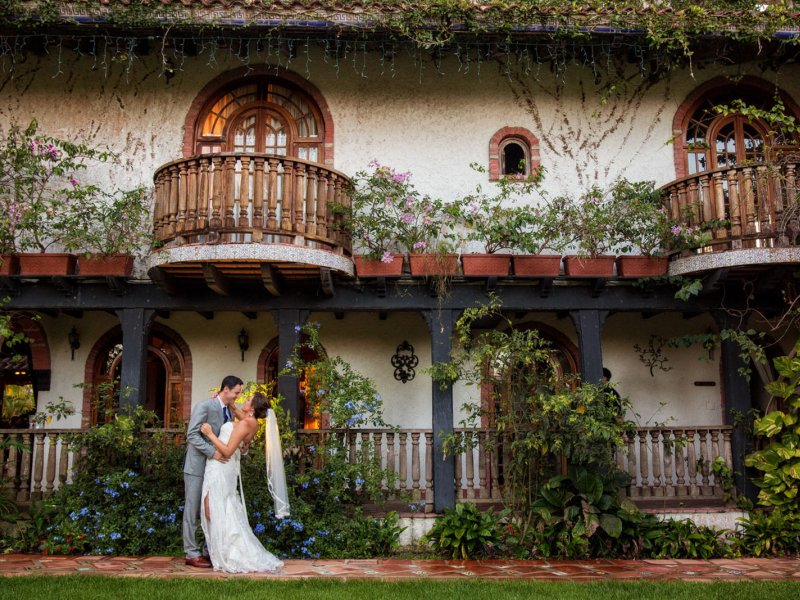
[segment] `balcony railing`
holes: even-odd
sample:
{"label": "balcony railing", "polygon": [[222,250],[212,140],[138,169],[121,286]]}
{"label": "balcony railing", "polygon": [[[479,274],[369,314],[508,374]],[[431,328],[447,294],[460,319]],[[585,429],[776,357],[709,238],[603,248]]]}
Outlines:
{"label": "balcony railing", "polygon": [[333,204],[349,206],[349,178],[323,165],[293,158],[253,153],[217,153],[180,159],[163,165],[155,172],[155,199],[154,222],[156,239],[166,244],[178,240],[190,243],[264,242],[301,244],[326,249],[343,248],[349,252],[350,243],[338,226],[340,217],[330,209]]}
{"label": "balcony railing", "polygon": [[[642,428],[626,440],[625,447],[617,450],[616,458],[619,468],[631,475],[626,494],[634,500],[669,499],[719,503],[726,499],[722,484],[714,475],[712,465],[719,456],[731,468],[731,426],[687,427]],[[9,448],[4,451],[2,468],[5,484],[22,504],[48,496],[62,484],[71,482],[73,469],[77,467],[75,449],[68,445],[69,434],[79,434],[81,430],[51,429],[16,430],[0,429],[0,441],[10,438],[18,440],[24,449]],[[395,430],[360,429],[348,431],[349,460],[358,461],[360,448],[370,447],[381,459],[382,467],[396,473],[395,481],[385,489],[387,495],[425,503],[425,510],[432,511],[433,493],[433,433],[431,429]],[[456,434],[474,436],[474,448],[455,457],[455,484],[456,499],[488,503],[501,502],[503,494],[505,456],[502,443],[498,443],[491,431],[458,429]],[[298,434],[301,442],[297,449],[301,470],[319,457],[306,454],[310,445],[321,446],[324,437],[343,433],[329,430],[301,430]],[[177,444],[183,444],[183,432],[170,430],[165,433]]]}
{"label": "balcony railing", "polygon": [[779,164],[750,164],[701,172],[670,183],[662,188],[668,208],[673,219],[695,226],[712,225],[713,238],[707,249],[713,251],[748,248],[765,248],[794,245],[800,232],[800,212],[798,206],[800,187],[800,162],[794,160]]}

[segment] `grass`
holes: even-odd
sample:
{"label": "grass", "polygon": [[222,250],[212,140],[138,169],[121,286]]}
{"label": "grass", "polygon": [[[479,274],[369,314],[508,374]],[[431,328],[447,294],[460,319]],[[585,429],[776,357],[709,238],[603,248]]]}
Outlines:
{"label": "grass", "polygon": [[213,580],[183,578],[159,579],[71,575],[9,577],[0,581],[0,598],[56,598],[60,600],[110,598],[117,600],[180,600],[185,599],[214,600],[231,598],[295,600],[350,600],[354,598],[378,598],[382,600],[402,600],[466,598],[470,600],[511,600],[536,598],[589,600],[646,599],[701,600],[796,600],[800,595],[800,583],[790,582],[597,582],[587,583],[545,582],[441,581],[423,580],[392,582],[354,580],[345,582],[317,579],[294,581],[278,581],[271,579],[245,579]]}

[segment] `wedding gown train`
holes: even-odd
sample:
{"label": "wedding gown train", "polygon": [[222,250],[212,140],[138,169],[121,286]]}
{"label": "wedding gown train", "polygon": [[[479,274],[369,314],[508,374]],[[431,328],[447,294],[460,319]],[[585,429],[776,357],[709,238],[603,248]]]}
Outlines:
{"label": "wedding gown train", "polygon": [[[203,484],[201,511],[201,521],[210,557],[214,570],[234,573],[257,572],[267,571],[274,572],[283,566],[283,562],[266,550],[255,536],[248,522],[240,476],[240,453],[238,448],[227,463],[209,459],[206,465]],[[230,437],[233,427],[233,422],[223,424],[218,437],[225,445]],[[209,499],[210,519],[206,516],[205,498]]]}

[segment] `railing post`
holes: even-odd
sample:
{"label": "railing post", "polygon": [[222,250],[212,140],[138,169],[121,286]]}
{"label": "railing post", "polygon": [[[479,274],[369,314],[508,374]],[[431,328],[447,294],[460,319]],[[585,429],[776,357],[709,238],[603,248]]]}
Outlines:
{"label": "railing post", "polygon": [[[447,385],[444,390],[437,381],[432,381],[432,413],[433,449],[434,509],[438,514],[446,508],[452,508],[455,504],[454,484],[455,480],[455,465],[453,456],[444,457],[442,437],[453,433],[453,396],[452,385]],[[423,311],[423,315],[427,323],[431,337],[432,365],[450,360],[450,355],[455,314],[451,309]]]}

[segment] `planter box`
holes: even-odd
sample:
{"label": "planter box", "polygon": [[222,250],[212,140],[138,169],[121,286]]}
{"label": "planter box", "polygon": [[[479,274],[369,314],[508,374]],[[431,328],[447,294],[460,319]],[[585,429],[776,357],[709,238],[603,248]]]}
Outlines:
{"label": "planter box", "polygon": [[8,276],[17,274],[18,270],[18,260],[16,255],[12,254],[4,254],[0,256],[0,276]]}
{"label": "planter box", "polygon": [[458,256],[454,254],[439,255],[433,254],[409,254],[409,261],[411,274],[419,276],[454,276],[458,274]]}
{"label": "planter box", "polygon": [[464,254],[461,258],[463,273],[464,276],[486,277],[492,276],[501,277],[505,277],[509,275],[511,256],[507,254]]}
{"label": "planter box", "polygon": [[514,273],[515,276],[528,277],[556,277],[560,275],[561,265],[561,255],[516,255],[513,257]]}
{"label": "planter box", "polygon": [[620,277],[639,277],[658,276],[666,274],[668,263],[667,257],[629,256],[621,256],[617,258],[617,272]]}
{"label": "planter box", "polygon": [[125,254],[106,255],[78,256],[78,274],[84,276],[108,276],[129,277],[133,268],[133,256]]}
{"label": "planter box", "polygon": [[566,256],[564,259],[565,275],[573,277],[612,277],[614,273],[615,256],[605,255],[596,257],[578,256]]}
{"label": "planter box", "polygon": [[61,276],[74,274],[76,262],[76,256],[71,254],[61,253],[23,253],[18,255],[20,275],[37,276]]}
{"label": "planter box", "polygon": [[370,258],[360,255],[353,256],[353,259],[358,277],[401,277],[404,259],[403,254],[394,254],[394,260],[390,263],[385,263],[379,260]]}

